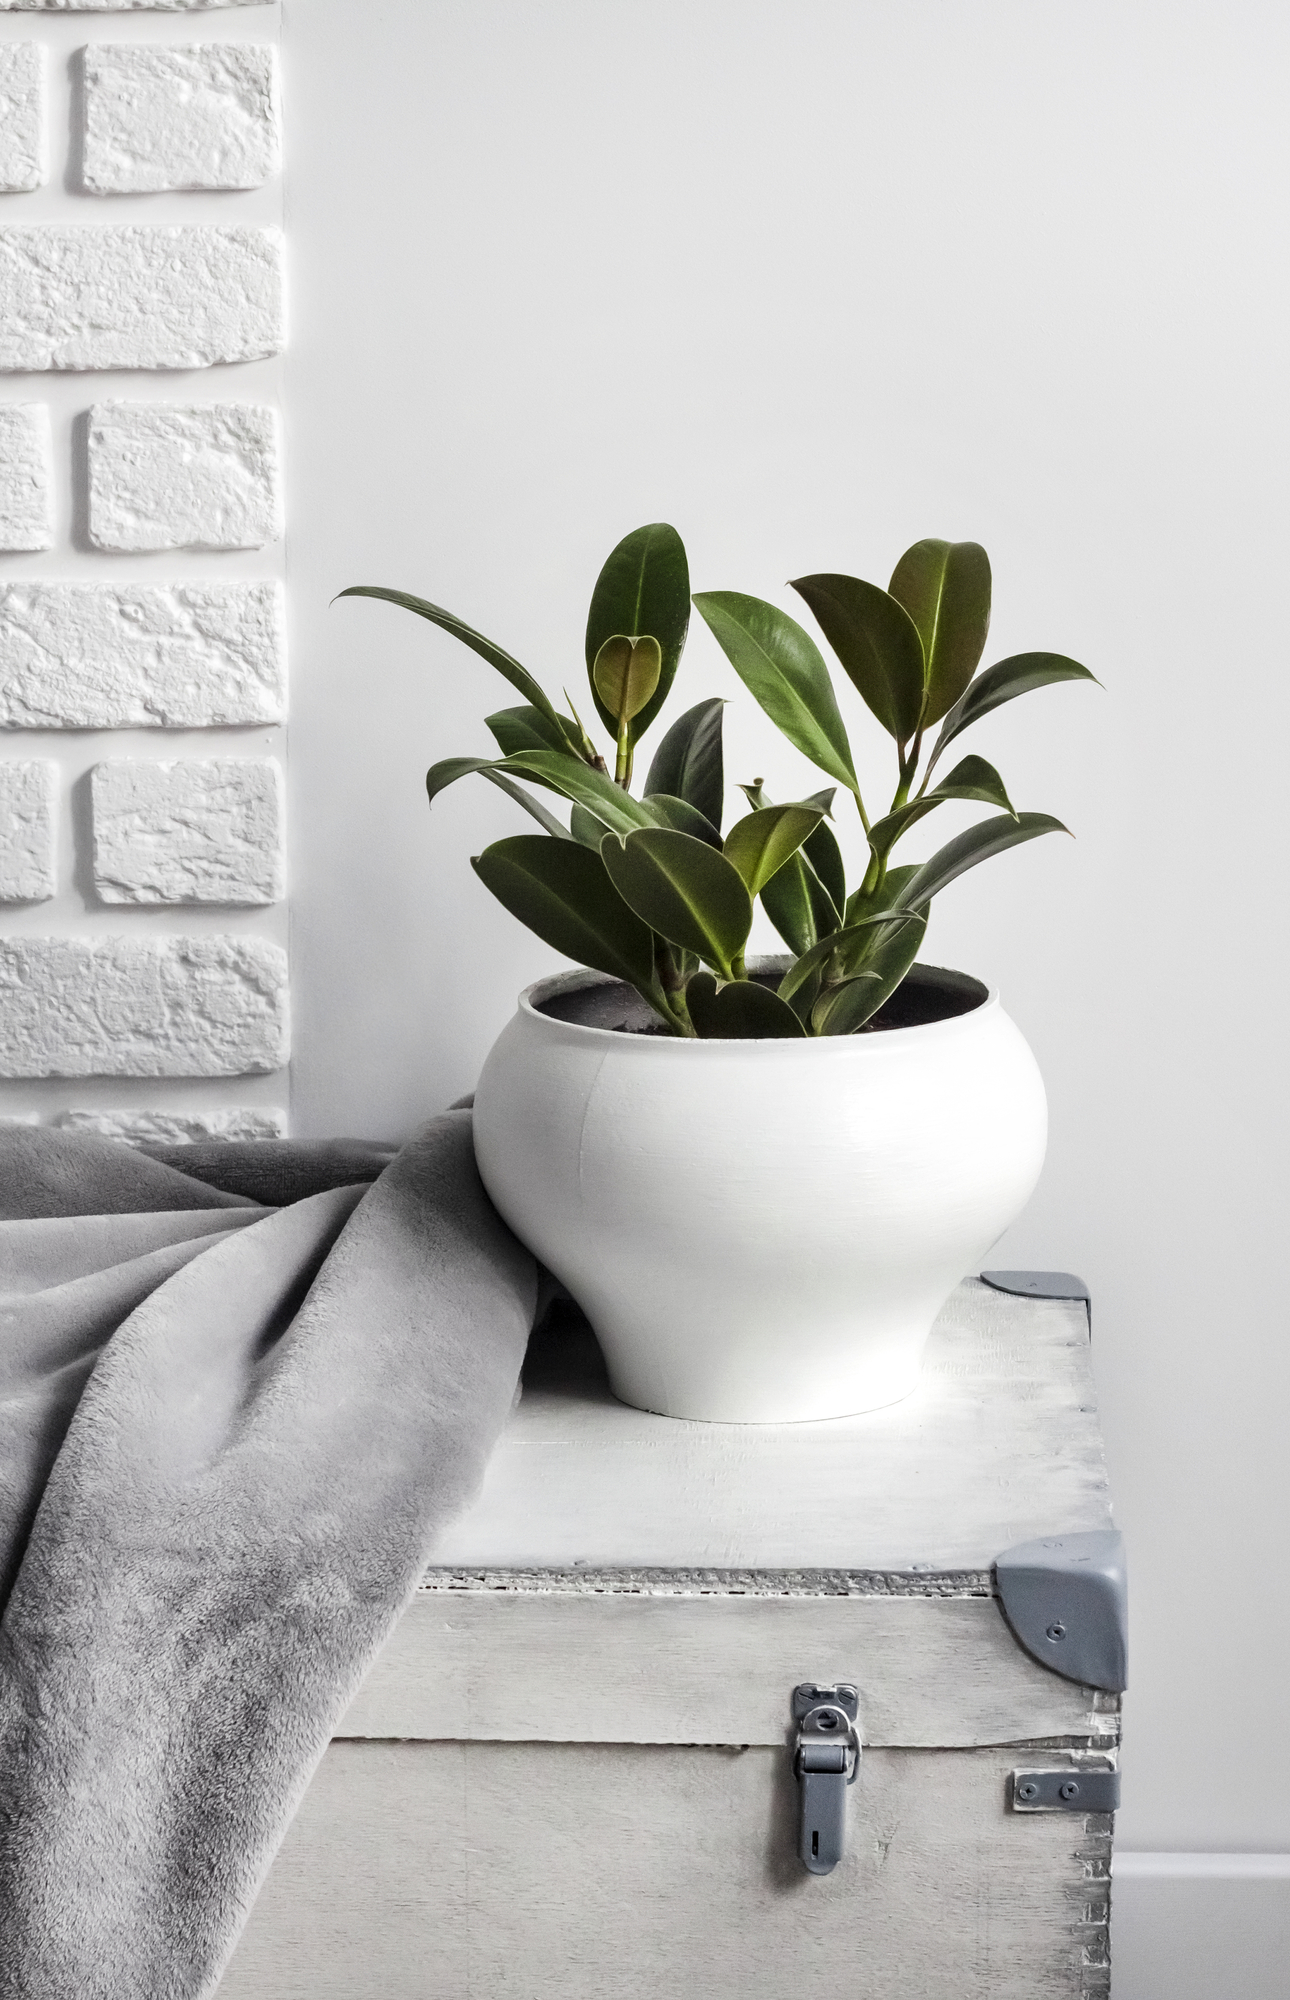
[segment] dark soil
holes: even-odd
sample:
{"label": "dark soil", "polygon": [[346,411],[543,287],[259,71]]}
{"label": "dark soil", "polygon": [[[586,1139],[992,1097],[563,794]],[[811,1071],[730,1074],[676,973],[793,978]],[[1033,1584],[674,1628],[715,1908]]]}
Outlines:
{"label": "dark soil", "polygon": [[[874,1033],[936,1023],[976,1010],[987,998],[987,988],[973,977],[953,970],[916,964],[896,991],[860,1033]],[[613,981],[551,998],[539,1010],[555,1018],[630,1035],[671,1039],[669,1031],[631,988]],[[758,982],[775,991],[783,975],[782,967],[773,971],[753,973]]]}

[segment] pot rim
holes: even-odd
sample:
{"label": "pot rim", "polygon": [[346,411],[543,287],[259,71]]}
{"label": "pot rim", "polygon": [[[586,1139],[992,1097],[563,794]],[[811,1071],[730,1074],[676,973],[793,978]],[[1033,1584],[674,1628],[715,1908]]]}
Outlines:
{"label": "pot rim", "polygon": [[[889,1049],[912,1036],[962,1034],[986,1017],[1003,1012],[997,987],[987,986],[985,998],[978,1006],[943,1020],[884,1030],[878,1035],[693,1039],[664,1035],[635,1034],[565,1020],[542,1011],[540,1002],[589,987],[627,984],[608,975],[586,967],[534,981],[518,995],[517,1014],[529,1017],[560,1039],[592,1040],[643,1055],[660,1056],[673,1052],[705,1051],[710,1057],[722,1052],[735,1054],[752,1048],[800,1058],[805,1050],[847,1050],[854,1054]],[[788,954],[760,954],[749,958],[752,971],[784,969],[793,961]]]}

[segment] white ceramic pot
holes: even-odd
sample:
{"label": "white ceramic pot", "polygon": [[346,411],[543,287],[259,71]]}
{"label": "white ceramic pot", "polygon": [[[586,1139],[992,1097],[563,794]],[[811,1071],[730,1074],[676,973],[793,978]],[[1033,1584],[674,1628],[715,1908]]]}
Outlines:
{"label": "white ceramic pot", "polygon": [[530,986],[484,1064],[474,1104],[475,1151],[483,1181],[503,1218],[578,1300],[599,1338],[615,1394],[626,1403],[674,1417],[729,1422],[794,1422],[862,1412],[903,1398],[915,1385],[928,1332],[946,1298],[1026,1204],[1039,1176],[1046,1146],[1046,1100],[1035,1058],[994,994],[965,976],[917,966],[903,989],[914,1015],[945,1004],[967,1007],[949,1018],[852,1036],[801,1040],[695,1041],[617,1031],[606,1023],[652,1020],[630,989],[585,971]]}

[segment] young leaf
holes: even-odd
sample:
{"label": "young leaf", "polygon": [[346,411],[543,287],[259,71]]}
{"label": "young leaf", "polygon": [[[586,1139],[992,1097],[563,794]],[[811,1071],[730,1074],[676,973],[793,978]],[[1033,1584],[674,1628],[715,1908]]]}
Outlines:
{"label": "young leaf", "polygon": [[644,922],[673,944],[692,951],[726,979],[734,978],[734,961],[741,956],[752,923],[752,903],[741,877],[723,855],[687,834],[664,829],[633,832],[623,842],[608,834],[601,845],[601,856],[616,890]]}
{"label": "young leaf", "polygon": [[925,728],[940,720],[964,691],[979,663],[989,628],[991,604],[991,571],[987,554],[979,544],[924,540],[904,552],[892,576],[888,591],[909,614],[919,632],[926,661],[926,702],[920,723]]}
{"label": "young leaf", "polygon": [[961,761],[943,782],[922,797],[913,800],[870,827],[869,840],[872,851],[884,860],[896,842],[907,829],[948,799],[977,801],[1001,806],[1013,819],[1018,817],[996,769],[981,757],[969,756]]}
{"label": "young leaf", "polygon": [[617,634],[605,640],[598,651],[592,669],[592,684],[600,711],[611,714],[616,739],[648,703],[658,686],[662,668],[662,652],[657,640],[649,635],[637,638]]}
{"label": "young leaf", "polygon": [[1010,657],[986,670],[970,685],[946,715],[927,766],[929,774],[946,747],[957,735],[997,707],[1021,694],[1046,685],[1075,680],[1097,681],[1089,670],[1067,657],[1048,653],[1032,653]]}
{"label": "young leaf", "polygon": [[858,785],[847,736],[824,659],[807,633],[783,612],[761,600],[735,592],[705,592],[693,600],[741,679],[788,740],[817,766],[858,795]]}
{"label": "young leaf", "polygon": [[690,835],[719,850],[722,845],[721,836],[715,827],[702,812],[681,798],[662,793],[647,792],[643,802],[653,815],[657,824]]}
{"label": "young leaf", "polygon": [[522,752],[508,758],[500,768],[507,774],[529,778],[593,812],[615,833],[624,834],[636,828],[653,826],[657,822],[644,805],[614,783],[607,774],[559,753],[544,750]]}
{"label": "young leaf", "polygon": [[617,894],[598,855],[574,841],[557,842],[537,836],[519,836],[497,842],[472,859],[472,866],[499,901],[542,939],[566,957],[631,984],[656,1006],[652,933]]}
{"label": "young leaf", "polygon": [[[630,741],[635,744],[657,716],[674,679],[685,642],[690,612],[690,582],[685,548],[676,530],[666,523],[653,523],[633,531],[614,548],[599,574],[589,609],[585,648],[589,677],[604,640],[622,633],[634,638],[650,634],[662,650],[660,678],[653,694],[630,724]],[[617,737],[617,716],[604,704],[593,680],[593,693],[603,724]]]}
{"label": "young leaf", "polygon": [[538,801],[499,770],[494,760],[465,757],[443,759],[429,770],[426,777],[427,796],[431,806],[439,793],[462,776],[476,773],[485,777],[525,810],[554,837],[564,840],[571,838],[569,831]]}
{"label": "young leaf", "polygon": [[485,718],[486,724],[504,757],[530,749],[551,749],[567,755],[569,746],[564,732],[552,724],[541,711],[530,705],[501,710]]}
{"label": "young leaf", "polygon": [[714,827],[720,828],[724,799],[724,779],[722,739],[723,700],[717,698],[700,702],[680,716],[666,731],[650,766],[645,785],[646,795],[662,793],[678,797],[704,814]]}
{"label": "young leaf", "polygon": [[791,586],[806,600],[847,674],[881,725],[902,745],[914,735],[924,706],[925,668],[922,642],[915,624],[903,606],[879,587],[843,574],[821,574],[794,580]]}
{"label": "young leaf", "polygon": [[361,596],[384,600],[411,611],[457,638],[491,665],[558,729],[562,726],[557,711],[541,687],[519,662],[451,613],[411,594],[381,587],[354,586],[337,593],[341,597]]}
{"label": "young leaf", "polygon": [[899,893],[899,905],[905,909],[917,909],[925,905],[952,881],[972,867],[1011,847],[1050,832],[1070,832],[1063,824],[1051,816],[1037,813],[1023,813],[1014,818],[1006,814],[982,821],[954,838],[917,869]]}
{"label": "young leaf", "polygon": [[766,986],[751,980],[736,981],[718,988],[710,972],[699,972],[687,983],[686,998],[689,1014],[700,1039],[745,1039],[802,1038],[806,1030],[796,1014]]}
{"label": "young leaf", "polygon": [[794,804],[758,808],[737,822],[725,839],[723,852],[739,872],[751,896],[756,897],[770,880],[799,849],[808,835],[821,821],[821,809]]}
{"label": "young leaf", "polygon": [[900,985],[916,958],[926,931],[926,915],[917,912],[907,922],[880,933],[877,948],[866,957],[862,971],[840,985],[825,989],[816,1001],[811,1014],[811,1025],[819,1035],[853,1034],[866,1024]]}

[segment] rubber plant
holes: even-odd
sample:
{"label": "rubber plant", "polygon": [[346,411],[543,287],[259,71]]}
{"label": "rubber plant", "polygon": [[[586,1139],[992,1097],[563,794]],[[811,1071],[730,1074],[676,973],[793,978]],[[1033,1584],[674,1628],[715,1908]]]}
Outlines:
{"label": "rubber plant", "polygon": [[[691,593],[686,552],[676,529],[660,522],[629,533],[608,556],[592,595],[584,645],[593,707],[612,744],[612,772],[567,695],[564,713],[518,660],[448,611],[409,593],[366,585],[340,593],[394,602],[450,633],[494,667],[523,699],[485,718],[500,755],[447,757],[426,775],[430,802],[459,778],[475,773],[499,787],[543,829],[494,842],[471,865],[503,906],[563,955],[632,985],[673,1036],[700,1038],[830,1036],[863,1031],[915,962],[933,897],[967,870],[1017,844],[1066,828],[1046,814],[1016,810],[995,767],[974,753],[943,769],[945,753],[965,731],[1006,702],[1049,683],[1095,678],[1077,661],[1047,651],[1014,655],[978,672],[990,622],[991,565],[979,544],[921,540],[900,557],[887,589],[841,573],[804,576],[793,582],[845,674],[894,743],[898,777],[888,810],[872,819],[863,799],[829,667],[811,634],[777,606],[735,591]],[[791,744],[834,783],[804,799],[772,803],[758,780],[740,787],[748,806],[725,833],[721,699],[694,704],[663,733],[639,796],[632,791],[636,749],[671,692],[685,644],[692,600],[748,691]],[[949,799],[996,808],[919,864],[892,865],[898,842]],[[777,985],[748,974],[745,952],[757,899],[794,957]],[[868,846],[864,877],[849,890],[831,813],[839,789],[853,796]],[[567,824],[530,788],[565,801]]]}

